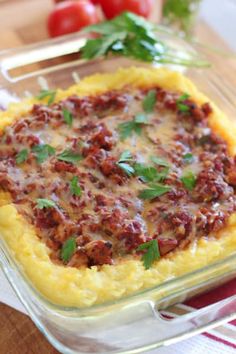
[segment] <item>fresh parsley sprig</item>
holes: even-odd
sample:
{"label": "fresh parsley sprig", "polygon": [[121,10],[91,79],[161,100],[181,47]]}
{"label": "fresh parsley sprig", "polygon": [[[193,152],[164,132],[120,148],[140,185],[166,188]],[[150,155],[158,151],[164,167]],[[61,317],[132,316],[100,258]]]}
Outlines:
{"label": "fresh parsley sprig", "polygon": [[185,100],[189,99],[190,95],[186,93],[182,94],[177,100],[177,102],[176,100],[178,110],[183,113],[186,113],[190,111],[190,107],[184,103],[185,101]]}
{"label": "fresh parsley sprig", "polygon": [[194,188],[195,187],[197,178],[195,174],[191,171],[187,171],[182,175],[181,180],[187,190],[192,191]]}
{"label": "fresh parsley sprig", "polygon": [[61,154],[57,155],[57,159],[63,161],[75,164],[79,161],[81,161],[83,158],[80,154],[76,153],[69,149],[65,149]]}
{"label": "fresh parsley sprig", "polygon": [[74,176],[70,182],[70,188],[72,195],[77,196],[81,196],[82,194],[82,190],[79,184],[79,181],[77,176]]}
{"label": "fresh parsley sprig", "polygon": [[169,163],[164,159],[156,156],[151,156],[150,158],[152,162],[154,162],[156,165],[166,167],[170,167]]}
{"label": "fresh parsley sprig", "polygon": [[135,175],[137,176],[144,182],[148,183],[149,182],[159,182],[164,180],[167,176],[169,172],[169,167],[163,168],[162,170],[158,171],[155,167],[139,163],[137,163],[134,165]]}
{"label": "fresh parsley sprig", "polygon": [[50,208],[52,208],[56,206],[56,203],[54,201],[47,199],[42,198],[38,198],[36,201],[37,203],[36,207],[39,209]]}
{"label": "fresh parsley sprig", "polygon": [[28,157],[29,153],[30,152],[26,149],[22,149],[16,156],[16,163],[19,164],[20,164],[26,161]]}
{"label": "fresh parsley sprig", "polygon": [[72,127],[73,121],[73,116],[71,112],[64,108],[62,111],[64,120],[66,124],[70,127]]}
{"label": "fresh parsley sprig", "polygon": [[47,144],[40,144],[32,147],[32,151],[34,152],[38,163],[42,163],[49,157],[53,155],[54,155],[56,150],[51,146]]}
{"label": "fresh parsley sprig", "polygon": [[140,190],[139,197],[140,199],[149,200],[151,200],[163,195],[171,190],[171,187],[169,186],[164,185],[155,183],[157,184],[155,184],[153,183],[148,186],[150,187],[141,191]]}
{"label": "fresh parsley sprig", "polygon": [[61,258],[64,263],[68,263],[71,258],[76,251],[77,248],[76,241],[75,237],[70,237],[72,238],[67,239],[64,243],[61,250],[61,255],[60,253]]}
{"label": "fresh parsley sprig", "polygon": [[149,124],[148,123],[148,119],[146,114],[144,113],[140,113],[136,114],[133,120],[118,124],[118,128],[120,135],[121,140],[125,140],[127,137],[131,136],[134,131],[137,135],[141,135],[143,125]]}
{"label": "fresh parsley sprig", "polygon": [[[193,56],[188,59],[184,59],[177,55],[175,48],[172,48],[158,38],[156,33],[159,27],[141,17],[129,12],[125,12],[110,21],[105,21],[101,23],[85,28],[84,32],[90,32],[99,34],[99,37],[94,39],[88,39],[85,44],[81,49],[82,57],[86,59],[91,59],[96,58],[110,54],[128,57],[147,62],[166,63],[197,67],[209,67],[209,62],[198,60]],[[187,57],[191,56],[189,52]]]}
{"label": "fresh parsley sprig", "polygon": [[45,100],[43,99],[48,98],[48,102],[47,100],[48,105],[51,105],[55,100],[56,94],[56,90],[41,90],[38,96],[35,97],[40,100]]}
{"label": "fresh parsley sprig", "polygon": [[134,168],[129,164],[133,162],[133,158],[131,152],[129,150],[125,150],[121,155],[117,163],[118,166],[129,176],[133,175],[135,171]]}
{"label": "fresh parsley sprig", "polygon": [[142,259],[143,263],[146,270],[150,268],[154,262],[160,258],[160,253],[158,243],[156,239],[149,241],[140,245],[137,249],[137,251],[147,251],[143,254]]}
{"label": "fresh parsley sprig", "polygon": [[183,162],[186,164],[190,164],[194,161],[194,157],[192,153],[187,153],[183,155]]}
{"label": "fresh parsley sprig", "polygon": [[156,104],[157,98],[156,90],[150,90],[145,97],[143,101],[143,108],[146,113],[150,113],[153,112],[154,108]]}

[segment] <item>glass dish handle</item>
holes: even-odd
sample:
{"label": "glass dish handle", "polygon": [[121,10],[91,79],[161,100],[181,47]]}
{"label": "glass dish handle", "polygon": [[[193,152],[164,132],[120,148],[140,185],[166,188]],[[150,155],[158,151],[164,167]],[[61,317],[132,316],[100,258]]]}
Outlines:
{"label": "glass dish handle", "polygon": [[[11,71],[20,67],[22,73],[23,68],[33,64],[38,64],[42,62],[61,57],[74,53],[78,53],[80,48],[85,44],[86,38],[84,34],[80,33],[79,34],[66,35],[66,41],[64,36],[39,43],[25,46],[19,49],[19,48],[3,51],[0,55],[0,72],[2,77],[5,81],[13,83],[36,75],[41,75],[45,73],[52,72],[65,64],[58,64],[52,63],[51,67],[49,66],[49,62],[47,62],[47,67],[43,68],[37,65],[32,67],[27,73],[16,76]],[[78,62],[82,64],[83,60],[78,57]]]}
{"label": "glass dish handle", "polygon": [[[120,353],[132,351],[142,348],[142,350],[150,350],[158,347],[172,344],[209,330],[224,323],[232,320],[236,318],[236,295],[206,307],[171,319],[164,318],[161,313],[156,309],[154,304],[148,301],[132,307],[122,313],[114,315],[110,317],[109,326],[103,334],[107,339],[103,343],[116,345],[119,343],[116,353]],[[96,332],[97,339],[101,344],[101,337]],[[92,336],[96,333],[86,333],[87,336]],[[99,326],[95,328],[99,333]]]}

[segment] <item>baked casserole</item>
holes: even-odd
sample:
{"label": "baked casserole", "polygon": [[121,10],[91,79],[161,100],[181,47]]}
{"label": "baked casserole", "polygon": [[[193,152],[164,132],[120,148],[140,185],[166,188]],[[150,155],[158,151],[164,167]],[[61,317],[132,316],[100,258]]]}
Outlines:
{"label": "baked casserole", "polygon": [[7,111],[0,113],[0,233],[33,285],[50,301],[60,305],[82,307],[117,299],[151,287],[224,258],[236,250],[236,204],[235,191],[236,183],[235,138],[236,130],[231,121],[182,74],[162,68],[153,69],[130,67],[111,74],[99,74],[88,77],[65,91],[59,90],[42,91],[38,96],[11,105]]}

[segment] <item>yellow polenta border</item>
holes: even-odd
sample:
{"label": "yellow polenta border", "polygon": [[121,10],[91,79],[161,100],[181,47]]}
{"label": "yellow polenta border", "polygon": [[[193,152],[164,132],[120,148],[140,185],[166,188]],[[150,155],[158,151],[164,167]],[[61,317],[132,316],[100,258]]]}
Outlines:
{"label": "yellow polenta border", "polygon": [[[212,262],[224,258],[236,250],[236,215],[231,216],[228,226],[218,233],[217,237],[212,236],[209,240],[203,238],[187,249],[179,252],[168,258],[160,259],[149,271],[144,269],[141,261],[130,259],[114,266],[104,265],[99,271],[96,266],[89,269],[66,268],[55,264],[49,258],[49,248],[39,240],[33,227],[26,222],[13,205],[6,193],[0,192],[0,235],[6,241],[23,270],[38,290],[52,302],[66,306],[75,306],[82,307],[117,299],[137,291],[157,285],[164,281],[207,265]],[[57,101],[74,94],[82,96],[100,93],[113,89],[121,89],[125,86],[140,87],[149,87],[155,85],[175,91],[188,92],[197,103],[210,102],[205,96],[199,92],[192,82],[181,74],[161,68],[157,69],[137,68],[133,67],[128,69],[121,69],[111,74],[98,74],[86,78],[78,84],[71,87],[67,91],[58,90],[56,97]],[[236,129],[220,110],[212,103],[214,111],[210,118],[209,123],[213,130],[223,137],[228,142],[229,152],[233,156],[236,152]],[[36,99],[27,99],[20,103],[12,104],[6,112],[0,113],[0,131],[29,110]]]}

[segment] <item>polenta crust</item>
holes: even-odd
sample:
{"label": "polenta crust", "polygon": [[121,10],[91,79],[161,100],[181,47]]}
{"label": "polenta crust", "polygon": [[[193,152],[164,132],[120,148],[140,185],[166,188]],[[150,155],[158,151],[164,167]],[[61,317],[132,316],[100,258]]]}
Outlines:
{"label": "polenta crust", "polygon": [[[131,258],[115,265],[104,265],[100,267],[84,268],[78,269],[54,264],[49,257],[50,250],[37,236],[33,227],[25,221],[11,202],[9,195],[0,191],[0,234],[7,244],[26,275],[39,292],[51,302],[65,306],[83,307],[118,299],[133,293],[159,284],[167,280],[198,269],[218,260],[222,259],[236,251],[236,214],[230,217],[227,227],[207,239],[201,238],[188,248],[177,252],[156,262],[150,269],[145,270],[142,262]],[[188,92],[193,100],[200,104],[210,100],[199,91],[192,82],[181,74],[163,68],[155,69],[139,68],[134,67],[126,69],[121,69],[111,74],[98,74],[85,78],[78,84],[71,87],[67,91],[57,90],[56,102],[74,94],[81,96],[102,93],[114,89],[121,89],[126,86],[137,88],[150,87],[156,85],[172,91]],[[209,124],[214,131],[227,141],[230,155],[236,155],[236,129],[223,113],[211,102],[213,112],[209,119]],[[27,112],[38,100],[34,98],[25,100],[20,103],[10,105],[8,111],[0,113],[0,131]]]}

